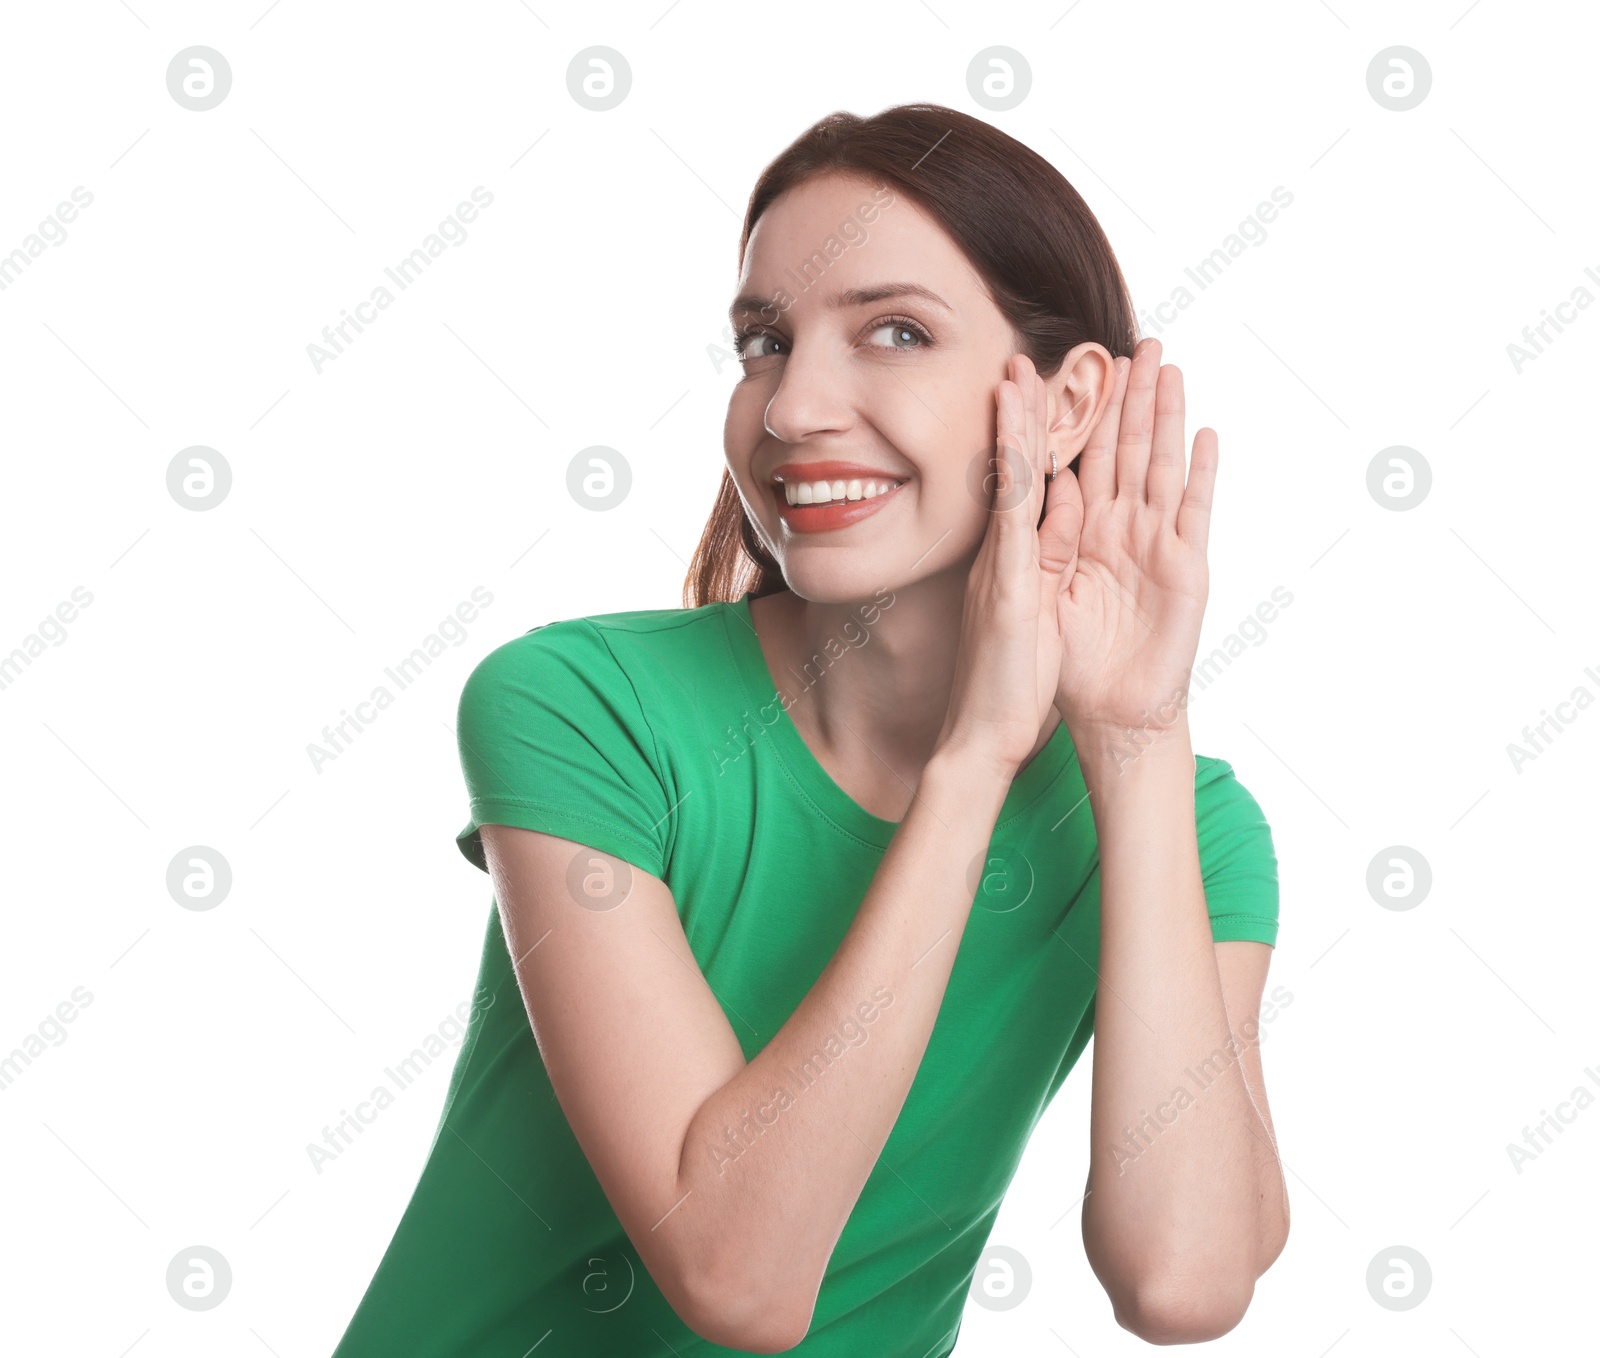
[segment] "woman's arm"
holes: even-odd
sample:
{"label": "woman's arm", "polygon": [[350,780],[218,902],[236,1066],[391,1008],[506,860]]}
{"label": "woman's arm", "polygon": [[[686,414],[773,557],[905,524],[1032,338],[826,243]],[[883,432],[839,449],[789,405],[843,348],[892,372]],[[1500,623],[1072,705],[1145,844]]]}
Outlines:
{"label": "woman's arm", "polygon": [[[968,871],[988,843],[1010,780],[952,743],[935,752],[842,944],[791,1017],[749,1064],[690,950],[668,887],[635,868],[629,898],[611,910],[586,910],[568,894],[568,867],[580,853],[602,868],[613,859],[566,840],[519,828],[487,825],[482,835],[508,944],[533,1029],[560,1104],[620,1221],[667,1300],[690,1327],[714,1343],[755,1352],[782,1352],[804,1338],[831,1253],[897,1118],[926,1048],[974,899]],[[868,1037],[831,1061],[814,1059],[841,1024],[854,1021]],[[789,1072],[809,1064],[821,1075],[801,1092]],[[730,1128],[748,1145],[740,1152]]]}
{"label": "woman's arm", "polygon": [[1218,457],[1215,431],[1199,429],[1185,476],[1183,375],[1160,362],[1161,342],[1146,337],[1130,359],[1118,357],[1111,400],[1083,446],[1078,470],[1047,513],[1039,537],[1072,562],[1058,608],[1064,648],[1056,702],[1077,748],[1096,827],[1101,868],[1101,967],[1095,1009],[1091,1169],[1083,1216],[1085,1249],[1122,1325],[1153,1343],[1193,1342],[1213,1338],[1239,1323],[1259,1277],[1281,1248],[1287,1231],[1286,1194],[1265,1112],[1258,1057],[1233,1035],[1257,1014],[1265,968],[1262,945],[1251,970],[1230,959],[1228,995],[1210,927],[1198,854],[1194,793],[1195,763],[1185,712],[1208,585],[1206,554]]}
{"label": "woman's arm", "polygon": [[1078,748],[1098,835],[1101,869],[1101,944],[1093,1055],[1090,1173],[1082,1220],[1086,1255],[1109,1295],[1120,1325],[1152,1343],[1191,1343],[1215,1338],[1237,1325],[1252,1298],[1254,1283],[1281,1251],[1288,1231],[1287,1200],[1262,1086],[1256,1023],[1270,950],[1265,944],[1214,944],[1202,883],[1196,835],[1193,754],[1185,721],[1179,720],[1131,761],[1124,746],[1083,736]]}

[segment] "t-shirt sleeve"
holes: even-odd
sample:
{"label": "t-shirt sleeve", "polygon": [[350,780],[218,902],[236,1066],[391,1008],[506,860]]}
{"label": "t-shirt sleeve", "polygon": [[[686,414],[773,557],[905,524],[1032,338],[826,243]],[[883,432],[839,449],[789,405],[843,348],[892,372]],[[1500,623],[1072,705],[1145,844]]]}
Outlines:
{"label": "t-shirt sleeve", "polygon": [[1279,892],[1277,861],[1270,828],[1257,801],[1236,777],[1230,764],[1222,760],[1199,755],[1196,760],[1196,820],[1199,857],[1214,941],[1253,940],[1275,946],[1278,932]]}
{"label": "t-shirt sleeve", "polygon": [[483,824],[500,824],[538,831],[585,844],[662,878],[668,857],[669,805],[655,740],[630,678],[618,663],[601,630],[582,618],[548,623],[498,647],[477,664],[464,685],[458,708],[457,733],[460,761],[467,788],[471,820],[456,838],[463,855],[477,867],[488,871],[479,830]]}

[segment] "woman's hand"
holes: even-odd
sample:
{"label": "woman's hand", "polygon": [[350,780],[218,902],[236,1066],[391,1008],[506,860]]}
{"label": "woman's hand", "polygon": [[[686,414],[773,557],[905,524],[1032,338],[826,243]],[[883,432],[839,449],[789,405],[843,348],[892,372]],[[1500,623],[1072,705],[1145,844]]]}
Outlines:
{"label": "woman's hand", "polygon": [[[939,747],[958,745],[981,759],[1008,781],[1033,751],[1057,693],[1063,669],[1062,594],[1071,557],[1055,538],[1047,545],[1038,526],[1050,464],[1048,437],[1050,403],[1044,384],[1025,354],[1011,357],[1010,378],[997,384],[997,470],[982,483],[993,491],[988,528],[968,577],[954,683]],[[1056,496],[1055,524],[1075,537],[1070,508]],[[1063,464],[1054,485],[1072,481]]]}
{"label": "woman's hand", "polygon": [[1132,359],[1118,358],[1111,401],[1082,450],[1076,477],[1061,474],[1054,480],[1039,534],[1044,555],[1067,559],[1065,586],[1057,596],[1054,628],[1062,640],[1055,703],[1077,744],[1104,737],[1116,741],[1133,727],[1157,734],[1182,721],[1208,591],[1207,536],[1218,457],[1215,431],[1205,427],[1196,432],[1186,486],[1183,440],[1184,396],[1180,370],[1160,365],[1160,341],[1144,339]]}

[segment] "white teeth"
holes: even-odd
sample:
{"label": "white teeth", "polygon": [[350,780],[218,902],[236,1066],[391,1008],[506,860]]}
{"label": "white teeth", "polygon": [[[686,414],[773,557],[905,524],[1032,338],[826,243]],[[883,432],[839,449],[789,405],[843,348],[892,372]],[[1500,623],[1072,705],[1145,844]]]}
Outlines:
{"label": "white teeth", "polygon": [[791,505],[823,504],[874,498],[891,490],[903,482],[891,479],[857,479],[807,482],[783,482],[786,502]]}

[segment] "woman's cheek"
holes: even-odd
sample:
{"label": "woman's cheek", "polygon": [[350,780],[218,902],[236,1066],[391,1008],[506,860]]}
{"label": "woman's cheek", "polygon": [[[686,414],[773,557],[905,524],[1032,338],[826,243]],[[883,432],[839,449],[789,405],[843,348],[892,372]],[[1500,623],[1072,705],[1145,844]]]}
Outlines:
{"label": "woman's cheek", "polygon": [[759,443],[763,429],[763,414],[765,407],[759,392],[742,386],[732,394],[724,424],[723,441],[725,455],[736,476],[742,480],[746,475],[752,450]]}

